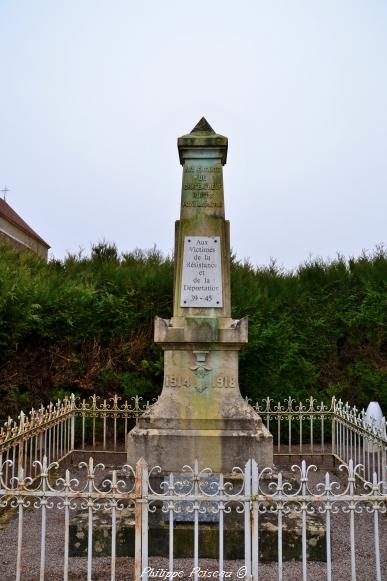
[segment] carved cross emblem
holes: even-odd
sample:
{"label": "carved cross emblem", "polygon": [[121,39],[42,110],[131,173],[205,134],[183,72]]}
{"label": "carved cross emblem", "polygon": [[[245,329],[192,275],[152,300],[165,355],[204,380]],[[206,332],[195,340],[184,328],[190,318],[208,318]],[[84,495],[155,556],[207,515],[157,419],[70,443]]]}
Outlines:
{"label": "carved cross emblem", "polygon": [[196,357],[195,365],[190,368],[195,374],[197,378],[197,384],[193,386],[195,389],[201,393],[208,388],[208,384],[206,380],[208,375],[213,369],[206,365],[206,359],[209,351],[194,351],[193,353]]}

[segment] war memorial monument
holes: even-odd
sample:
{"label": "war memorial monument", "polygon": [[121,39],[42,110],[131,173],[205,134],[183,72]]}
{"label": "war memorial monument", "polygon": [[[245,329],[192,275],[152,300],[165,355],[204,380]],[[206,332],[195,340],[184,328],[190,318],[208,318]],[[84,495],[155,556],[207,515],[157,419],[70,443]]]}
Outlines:
{"label": "war memorial monument", "polygon": [[164,379],[162,392],[156,404],[140,417],[137,425],[128,435],[128,463],[133,465],[143,456],[151,467],[158,464],[166,471],[180,471],[183,465],[199,460],[201,466],[211,466],[215,472],[230,472],[234,466],[243,466],[249,458],[254,458],[260,465],[269,466],[273,464],[273,451],[272,436],[263,424],[261,418],[241,396],[238,377],[238,353],[248,340],[248,322],[246,317],[238,320],[231,319],[230,270],[230,234],[229,223],[225,218],[223,179],[223,166],[227,160],[228,139],[214,131],[203,117],[192,131],[178,139],[179,156],[183,171],[180,218],[175,225],[175,262],[173,316],[168,320],[156,317],[154,339],[164,350]]}

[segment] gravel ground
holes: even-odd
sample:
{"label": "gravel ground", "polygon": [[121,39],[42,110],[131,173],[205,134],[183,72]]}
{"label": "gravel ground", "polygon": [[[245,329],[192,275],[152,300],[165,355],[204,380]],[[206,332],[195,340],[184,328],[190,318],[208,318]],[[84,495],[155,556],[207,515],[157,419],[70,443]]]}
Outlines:
{"label": "gravel ground", "polygon": [[[26,581],[34,581],[39,579],[40,548],[40,509],[30,509],[25,512],[23,523],[22,579]],[[355,516],[356,528],[356,564],[358,581],[369,581],[376,579],[373,538],[373,516],[364,512]],[[50,509],[47,513],[47,539],[45,579],[59,581],[63,576],[64,519],[62,510]],[[333,579],[340,581],[351,580],[349,530],[349,514],[340,514],[332,516],[332,533]],[[16,512],[7,511],[2,517],[0,524],[0,581],[9,581],[15,579],[16,546],[18,521]],[[116,581],[132,581],[134,577],[134,559],[125,557],[116,559]],[[380,515],[380,549],[382,560],[382,579],[387,580],[387,515]],[[87,579],[87,563],[86,558],[71,557],[69,561],[69,579],[74,580]],[[109,580],[111,568],[110,558],[93,558],[93,580]],[[152,569],[150,579],[166,579],[165,573],[168,569],[168,559],[151,557],[148,564]],[[216,561],[203,558],[200,562],[200,579],[219,579],[218,566]],[[302,563],[297,561],[289,561],[283,563],[283,578],[290,581],[302,579]],[[243,561],[227,561],[224,566],[225,574],[222,578],[235,580],[243,577]],[[308,580],[317,580],[326,578],[326,562],[308,562]],[[175,572],[182,572],[178,579],[192,579],[192,560],[178,558],[175,562]],[[277,563],[261,563],[260,568],[260,580],[270,581],[278,578]],[[321,473],[312,475],[313,482],[320,482],[322,478]]]}

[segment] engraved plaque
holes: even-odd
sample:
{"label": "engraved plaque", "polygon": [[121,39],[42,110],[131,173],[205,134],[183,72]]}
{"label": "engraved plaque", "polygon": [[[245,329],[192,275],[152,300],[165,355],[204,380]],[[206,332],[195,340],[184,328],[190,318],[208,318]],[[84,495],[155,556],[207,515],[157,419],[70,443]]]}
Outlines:
{"label": "engraved plaque", "polygon": [[180,307],[212,307],[219,308],[223,307],[222,285],[221,260],[221,242],[220,237],[212,236],[208,237],[204,236],[185,236],[184,243],[183,262]]}

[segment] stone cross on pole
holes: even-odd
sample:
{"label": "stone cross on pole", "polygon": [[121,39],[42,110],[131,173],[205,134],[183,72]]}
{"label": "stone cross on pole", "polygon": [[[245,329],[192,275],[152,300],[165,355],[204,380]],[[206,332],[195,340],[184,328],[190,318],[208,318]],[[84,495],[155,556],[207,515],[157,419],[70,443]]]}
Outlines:
{"label": "stone cross on pole", "polygon": [[173,315],[170,320],[155,318],[155,341],[164,349],[164,380],[162,392],[157,403],[140,418],[137,426],[128,434],[128,463],[135,463],[142,455],[151,466],[158,464],[166,471],[180,471],[185,464],[192,464],[196,458],[202,467],[209,466],[215,471],[230,472],[235,465],[243,466],[251,456],[261,465],[272,465],[272,437],[255,411],[241,396],[238,378],[238,352],[248,340],[247,318],[236,320],[231,319],[229,222],[225,218],[223,182],[223,166],[226,162],[228,143],[227,138],[215,132],[203,117],[192,131],[178,139],[178,149],[183,172],[180,219],[175,225],[175,269]]}

